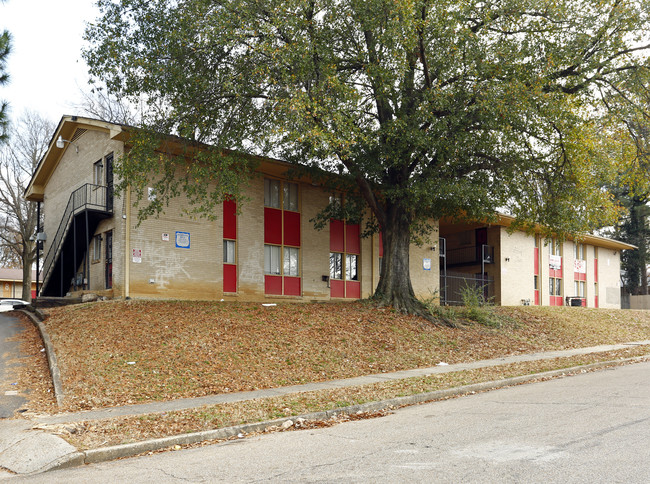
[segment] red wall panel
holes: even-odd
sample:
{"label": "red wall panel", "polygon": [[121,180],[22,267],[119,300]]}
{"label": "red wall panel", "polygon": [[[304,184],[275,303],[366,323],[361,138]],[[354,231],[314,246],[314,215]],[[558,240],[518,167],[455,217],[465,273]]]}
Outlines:
{"label": "red wall panel", "polygon": [[284,294],[286,295],[301,296],[301,278],[297,277],[288,277],[284,276]]}
{"label": "red wall panel", "polygon": [[348,298],[354,298],[359,299],[360,297],[360,282],[352,281],[347,281],[346,284],[346,293],[345,297]]}
{"label": "red wall panel", "polygon": [[282,210],[266,207],[264,209],[264,242],[267,244],[273,244],[282,245]]}
{"label": "red wall panel", "polygon": [[360,254],[360,231],[359,224],[349,224],[345,226],[346,238],[346,252],[352,254]]}
{"label": "red wall panel", "polygon": [[300,246],[300,213],[287,211],[284,211],[284,244],[292,246]]}
{"label": "red wall panel", "polygon": [[223,264],[223,292],[237,292],[237,266],[233,264]]}
{"label": "red wall panel", "polygon": [[265,294],[276,295],[282,295],[282,276],[265,275]]}
{"label": "red wall panel", "polygon": [[338,280],[330,280],[330,293],[331,297],[336,297],[343,298],[345,295],[345,285],[344,281]]}
{"label": "red wall panel", "polygon": [[236,209],[236,202],[228,200],[223,202],[223,238],[228,239],[237,239]]}
{"label": "red wall panel", "polygon": [[344,223],[340,220],[336,220],[332,219],[330,222],[330,252],[344,252]]}

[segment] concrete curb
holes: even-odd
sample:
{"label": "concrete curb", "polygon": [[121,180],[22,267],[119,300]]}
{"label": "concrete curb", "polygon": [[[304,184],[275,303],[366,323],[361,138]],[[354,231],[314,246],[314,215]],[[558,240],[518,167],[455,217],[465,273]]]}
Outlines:
{"label": "concrete curb", "polygon": [[59,407],[63,404],[64,395],[61,377],[56,356],[53,345],[43,323],[42,322],[43,316],[42,312],[37,309],[33,312],[25,310],[20,310],[29,317],[40,333],[44,346],[53,383],[56,400]]}
{"label": "concrete curb", "polygon": [[63,457],[55,467],[51,467],[47,470],[58,469],[86,464],[103,462],[168,448],[177,445],[189,445],[211,440],[224,440],[237,435],[264,431],[272,427],[281,427],[284,422],[297,419],[314,420],[327,420],[337,415],[351,415],[361,412],[375,412],[451,398],[465,394],[483,392],[507,387],[542,379],[551,379],[619,365],[647,360],[647,355],[625,359],[602,362],[545,372],[474,384],[442,390],[429,392],[328,410],[267,421],[179,435],[83,451]]}

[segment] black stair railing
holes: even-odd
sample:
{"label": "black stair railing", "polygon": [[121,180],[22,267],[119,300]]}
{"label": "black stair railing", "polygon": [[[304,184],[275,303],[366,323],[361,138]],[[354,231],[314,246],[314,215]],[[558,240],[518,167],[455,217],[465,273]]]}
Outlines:
{"label": "black stair railing", "polygon": [[98,185],[86,184],[71,193],[66,209],[63,215],[55,236],[52,240],[43,264],[43,282],[47,283],[51,274],[55,261],[61,250],[62,244],[70,228],[72,218],[76,215],[86,210],[93,210],[105,212],[110,211],[107,205],[107,187]]}

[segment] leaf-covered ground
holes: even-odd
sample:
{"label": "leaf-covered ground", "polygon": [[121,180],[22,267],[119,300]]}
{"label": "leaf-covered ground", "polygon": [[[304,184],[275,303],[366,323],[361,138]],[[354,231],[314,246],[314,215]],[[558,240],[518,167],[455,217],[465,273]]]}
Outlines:
{"label": "leaf-covered ground", "polygon": [[453,363],[492,358],[512,354],[650,339],[650,316],[649,312],[574,308],[517,307],[492,309],[507,322],[498,327],[467,323],[456,329],[437,326],[418,318],[397,314],[389,309],[377,309],[365,303],[282,304],[270,307],[255,303],[131,301],[109,301],[51,309],[45,323],[57,352],[66,398],[66,410],[73,410],[274,387],[435,365],[440,362]]}

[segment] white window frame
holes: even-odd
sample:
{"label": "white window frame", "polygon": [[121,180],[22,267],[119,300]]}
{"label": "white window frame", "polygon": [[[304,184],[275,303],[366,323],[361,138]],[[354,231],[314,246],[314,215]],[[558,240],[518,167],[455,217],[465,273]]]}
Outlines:
{"label": "white window frame", "polygon": [[272,208],[281,209],[281,189],[282,181],[272,179],[264,178],[264,206]]}
{"label": "white window frame", "polygon": [[300,276],[300,265],[299,261],[300,257],[300,249],[295,247],[290,247],[284,246],[283,271],[283,276],[298,277]]}
{"label": "white window frame", "polygon": [[232,240],[224,239],[223,242],[223,264],[236,264],[236,241]]}
{"label": "white window frame", "polygon": [[264,270],[265,274],[270,275],[276,275],[280,277],[282,268],[281,253],[281,246],[273,245],[264,245]]}
{"label": "white window frame", "polygon": [[104,166],[103,164],[103,160],[97,160],[93,165],[93,184],[100,186],[104,184],[104,177],[103,170]]}
{"label": "white window frame", "polygon": [[335,280],[343,280],[344,271],[343,268],[343,254],[339,252],[330,252],[330,279]]}
{"label": "white window frame", "polygon": [[359,257],[358,254],[346,254],[345,269],[346,281],[359,281],[358,262]]}
{"label": "white window frame", "polygon": [[93,239],[93,259],[92,257],[93,262],[97,262],[101,260],[102,254],[101,250],[102,246],[101,242],[102,238],[101,235],[96,235]]}

